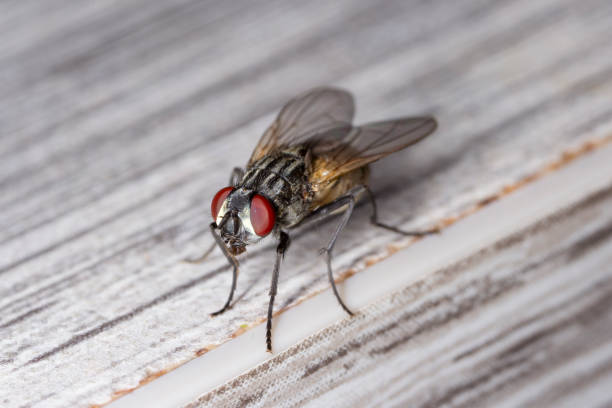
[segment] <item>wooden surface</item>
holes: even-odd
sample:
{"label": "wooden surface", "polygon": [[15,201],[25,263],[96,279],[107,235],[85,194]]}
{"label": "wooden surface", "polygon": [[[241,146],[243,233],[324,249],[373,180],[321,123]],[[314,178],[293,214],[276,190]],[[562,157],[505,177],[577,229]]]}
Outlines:
{"label": "wooden surface", "polygon": [[[404,276],[421,274],[410,283],[365,307],[354,318],[346,318],[313,335],[272,359],[205,394],[187,407],[239,406],[244,407],[325,407],[387,406],[392,407],[576,407],[607,407],[612,403],[612,395],[609,390],[612,379],[612,212],[612,143],[605,149],[530,185],[445,230],[445,237],[415,244],[392,258],[404,258],[397,267]],[[587,182],[588,186],[566,189],[566,177],[597,175],[597,170],[605,170],[606,174]],[[393,259],[373,267],[380,277],[390,277],[380,266],[392,267]],[[534,192],[547,193],[538,204],[529,206]],[[430,260],[419,259],[418,253],[425,253]],[[358,280],[371,271],[365,271],[354,279]],[[468,234],[476,229],[479,236]]]}
{"label": "wooden surface", "polygon": [[[207,314],[222,305],[231,279],[219,252],[203,265],[193,266],[179,262],[208,246],[209,199],[226,182],[232,166],[245,164],[253,146],[280,106],[292,96],[315,85],[332,84],[350,89],[356,95],[358,123],[409,114],[435,113],[441,129],[428,140],[373,167],[373,188],[379,199],[383,219],[405,227],[431,225],[465,212],[516,182],[537,173],[569,150],[612,134],[612,56],[608,45],[612,29],[612,3],[602,0],[575,1],[365,2],[164,2],[134,1],[89,3],[54,1],[2,3],[0,13],[0,298],[0,400],[3,406],[82,406],[100,404],[231,338],[232,334],[264,319],[274,243],[267,241],[252,249],[242,265],[235,308],[212,320]],[[333,229],[332,223],[298,231],[281,271],[277,309],[289,306],[327,287],[323,261],[314,255]],[[385,254],[390,242],[408,243],[389,233],[368,227],[366,209],[360,209],[339,240],[334,264],[338,273],[363,268],[366,256]]]}

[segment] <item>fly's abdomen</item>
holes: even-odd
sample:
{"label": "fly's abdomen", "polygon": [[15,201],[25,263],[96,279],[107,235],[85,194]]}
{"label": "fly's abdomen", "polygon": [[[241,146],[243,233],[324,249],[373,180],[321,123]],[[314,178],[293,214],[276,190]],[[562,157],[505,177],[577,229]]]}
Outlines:
{"label": "fly's abdomen", "polygon": [[296,224],[306,216],[308,211],[310,195],[309,185],[306,176],[306,167],[304,157],[291,151],[281,151],[274,155],[266,156],[256,162],[248,169],[241,183],[241,187],[254,191],[267,197],[275,207],[278,224],[284,227],[289,227]]}

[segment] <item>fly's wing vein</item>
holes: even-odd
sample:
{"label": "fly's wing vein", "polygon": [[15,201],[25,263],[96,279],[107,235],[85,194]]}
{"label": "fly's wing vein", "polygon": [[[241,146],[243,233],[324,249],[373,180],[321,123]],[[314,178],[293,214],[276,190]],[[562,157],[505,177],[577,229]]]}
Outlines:
{"label": "fly's wing vein", "polygon": [[355,126],[341,138],[333,140],[323,140],[312,147],[312,153],[314,157],[310,181],[314,184],[325,183],[351,171],[357,169],[397,151],[405,148],[421,140],[433,132],[438,127],[434,117],[423,117],[403,118],[372,123],[361,126]]}
{"label": "fly's wing vein", "polygon": [[255,148],[249,161],[247,167],[275,149],[283,147],[288,147],[311,142],[324,135],[328,139],[332,137],[340,138],[350,131],[354,110],[353,96],[347,91],[335,88],[324,87],[311,90],[289,101],[282,109],[276,119],[263,135]]}

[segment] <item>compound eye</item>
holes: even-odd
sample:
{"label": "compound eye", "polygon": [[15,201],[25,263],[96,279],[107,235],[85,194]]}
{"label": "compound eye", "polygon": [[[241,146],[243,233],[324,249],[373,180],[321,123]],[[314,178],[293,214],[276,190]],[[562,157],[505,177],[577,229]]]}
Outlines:
{"label": "compound eye", "polygon": [[275,222],[275,212],[270,202],[264,197],[256,193],[252,198],[250,206],[250,217],[251,223],[256,234],[262,237],[268,234],[273,229]]}
{"label": "compound eye", "polygon": [[216,221],[218,213],[227,197],[234,189],[234,187],[227,187],[218,191],[215,195],[212,201],[211,206],[211,213],[214,221],[215,219]]}

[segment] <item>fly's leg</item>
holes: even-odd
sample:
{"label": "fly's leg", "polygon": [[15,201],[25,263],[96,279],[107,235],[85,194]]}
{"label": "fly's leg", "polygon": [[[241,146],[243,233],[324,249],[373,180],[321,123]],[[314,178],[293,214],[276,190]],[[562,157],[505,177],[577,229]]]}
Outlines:
{"label": "fly's leg", "polygon": [[327,217],[336,212],[340,211],[345,207],[341,220],[327,246],[320,251],[326,254],[326,261],[328,273],[328,277],[334,294],[343,309],[350,315],[354,314],[344,303],[339,294],[334,280],[331,265],[332,251],[339,234],[346,225],[352,214],[358,197],[363,193],[367,194],[372,206],[373,212],[370,220],[373,225],[407,236],[422,236],[439,232],[438,228],[420,231],[404,231],[394,227],[379,222],[377,216],[377,209],[375,200],[373,194],[366,185],[359,185],[350,190],[346,195],[339,198],[333,202],[316,210],[310,215],[308,220],[319,220]]}
{"label": "fly's leg", "polygon": [[[229,182],[230,186],[236,187],[244,175],[244,170],[239,167],[235,167],[232,171]],[[191,259],[185,259],[184,262],[194,264],[202,263],[207,258],[217,245],[215,241],[204,253],[204,254],[197,258]]]}
{"label": "fly's leg", "polygon": [[230,292],[227,300],[223,307],[219,310],[215,312],[211,313],[211,316],[215,316],[220,314],[227,310],[230,307],[236,287],[238,272],[238,261],[229,251],[225,245],[220,235],[216,231],[218,225],[214,222],[210,224],[211,235],[212,234],[215,240],[215,244],[221,249],[229,263],[233,266],[232,275],[232,282]]}
{"label": "fly's leg", "polygon": [[[414,236],[419,237],[438,233],[441,231],[438,227],[427,230],[411,231],[405,231],[389,225],[382,223],[378,221],[377,207],[374,195],[368,187],[364,185],[362,185],[355,188],[365,192],[369,199],[370,203],[372,207],[372,214],[370,220],[370,222],[374,225],[405,236]],[[356,194],[358,194],[362,191],[360,191]]]}
{"label": "fly's leg", "polygon": [[352,214],[356,203],[356,198],[360,191],[353,189],[345,196],[339,198],[333,202],[316,210],[310,215],[309,220],[317,220],[328,217],[335,212],[342,210],[345,207],[341,220],[327,246],[321,249],[321,253],[325,253],[327,266],[328,276],[334,295],[343,309],[351,316],[354,314],[345,304],[339,294],[334,280],[331,263],[332,255],[332,251],[339,234],[346,225]]}
{"label": "fly's leg", "polygon": [[282,231],[280,233],[279,245],[278,243],[275,263],[272,276],[272,280],[269,295],[270,297],[267,315],[266,338],[267,351],[272,352],[272,342],[271,338],[272,330],[272,320],[274,299],[277,293],[277,289],[280,265],[280,263],[284,255],[290,244],[290,240],[289,236],[286,232]]}

